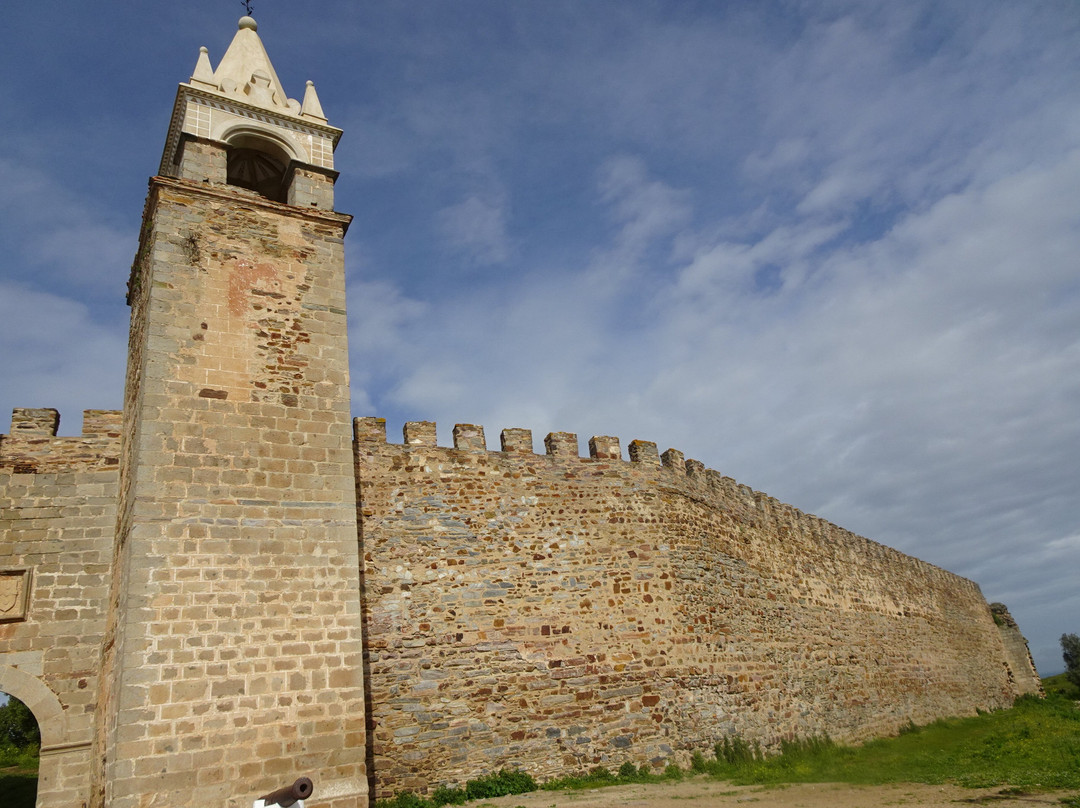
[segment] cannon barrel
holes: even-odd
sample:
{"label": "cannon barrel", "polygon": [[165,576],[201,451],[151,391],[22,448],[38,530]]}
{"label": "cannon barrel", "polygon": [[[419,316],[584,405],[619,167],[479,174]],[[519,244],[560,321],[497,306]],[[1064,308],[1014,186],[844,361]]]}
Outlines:
{"label": "cannon barrel", "polygon": [[313,791],[313,785],[311,779],[306,777],[299,777],[292,785],[281,788],[266,795],[261,798],[265,806],[272,806],[276,805],[285,808],[292,806],[298,801],[310,797]]}

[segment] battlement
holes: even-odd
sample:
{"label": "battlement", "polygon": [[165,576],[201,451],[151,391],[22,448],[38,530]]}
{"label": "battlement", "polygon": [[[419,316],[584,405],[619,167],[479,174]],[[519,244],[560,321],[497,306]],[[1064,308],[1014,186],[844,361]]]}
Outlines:
{"label": "battlement", "polygon": [[628,459],[623,458],[620,439],[614,436],[592,436],[588,441],[588,455],[580,455],[578,435],[568,432],[550,432],[544,439],[544,454],[535,453],[532,429],[507,427],[500,432],[500,450],[488,450],[483,425],[457,424],[453,430],[453,447],[438,447],[435,421],[408,422],[403,425],[403,443],[397,444],[388,442],[385,418],[359,417],[352,419],[357,457],[391,451],[413,452],[424,451],[430,461],[444,452],[448,465],[473,461],[485,455],[501,464],[551,463],[556,464],[580,464],[585,474],[590,466],[600,475],[619,477],[623,473],[654,477],[654,485],[677,490],[682,495],[725,513],[739,523],[757,529],[766,528],[789,541],[849,546],[864,555],[916,565],[927,576],[945,576],[977,591],[976,583],[860,535],[739,482],[672,447],[660,453],[655,442],[637,439],[628,442]]}
{"label": "battlement", "polygon": [[117,468],[119,462],[122,410],[84,410],[81,436],[57,436],[60,419],[60,413],[54,408],[15,408],[12,414],[10,434],[0,435],[0,469],[17,473],[39,473]]}
{"label": "battlement", "polygon": [[[671,758],[671,736],[687,749],[710,747],[722,734],[735,731],[768,747],[787,737],[823,733],[851,742],[896,731],[905,722],[996,706],[1012,699],[1006,666],[982,662],[1006,654],[977,584],[785,504],[687,456],[639,438],[624,445],[617,436],[551,432],[535,444],[532,430],[517,427],[501,430],[498,450],[489,450],[483,425],[456,424],[451,446],[438,446],[435,422],[407,422],[401,443],[389,443],[383,418],[353,420],[358,511],[364,560],[371,698],[377,731],[371,740],[380,796],[423,785],[409,761],[419,755],[429,762],[429,786],[494,765],[524,761],[541,776],[555,776],[567,767]],[[462,713],[485,715],[481,735],[463,735],[446,703],[452,699]],[[830,704],[804,699],[808,687],[839,694]],[[1032,668],[1019,651],[1009,657],[1008,670]],[[884,703],[911,705],[906,711],[881,711]]]}
{"label": "battlement", "polygon": [[808,515],[713,469],[694,459],[687,459],[681,450],[670,448],[660,454],[656,442],[634,439],[628,445],[628,461],[623,458],[620,439],[614,436],[592,436],[588,441],[588,455],[580,455],[578,434],[567,432],[550,432],[544,439],[545,454],[535,454],[532,430],[524,428],[504,428],[500,434],[500,450],[488,450],[483,426],[471,424],[456,424],[453,430],[453,447],[441,447],[437,444],[436,423],[431,421],[408,422],[403,425],[403,443],[391,444],[387,438],[385,418],[359,417],[353,419],[354,438],[359,452],[374,452],[380,447],[414,450],[425,449],[516,456],[520,459],[537,460],[543,457],[555,461],[588,463],[599,461],[623,463],[669,471],[674,481],[681,478],[741,499],[748,505],[764,511],[789,510],[794,516],[819,520],[816,516]]}
{"label": "battlement", "polygon": [[[588,442],[588,455],[584,458],[580,455],[578,435],[568,432],[551,432],[544,438],[545,454],[550,457],[564,459],[623,460],[619,438],[611,436],[592,436]],[[629,462],[665,467],[677,473],[695,476],[705,473],[705,466],[697,460],[686,460],[681,450],[669,449],[661,455],[653,441],[633,440],[628,446]],[[354,438],[360,445],[388,444],[385,419],[374,417],[353,418]],[[435,421],[406,422],[403,427],[403,447],[438,448]],[[488,451],[483,425],[456,424],[453,431],[453,449],[471,452]],[[501,453],[524,455],[534,454],[532,429],[506,428],[500,432]]]}

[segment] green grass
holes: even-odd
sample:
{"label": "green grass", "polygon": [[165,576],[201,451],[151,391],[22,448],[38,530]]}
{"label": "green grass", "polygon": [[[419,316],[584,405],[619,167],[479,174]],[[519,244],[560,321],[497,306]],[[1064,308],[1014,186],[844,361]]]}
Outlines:
{"label": "green grass", "polygon": [[[758,747],[732,736],[717,744],[715,760],[693,755],[691,773],[705,773],[738,785],[775,785],[800,782],[837,782],[853,784],[917,783],[938,784],[949,782],[966,787],[1006,787],[1023,790],[1080,789],[1080,709],[1073,700],[1055,694],[1043,699],[1024,696],[1011,709],[964,718],[942,720],[920,728],[911,723],[896,737],[871,741],[859,747],[840,746],[825,738],[798,739],[784,743],[778,755],[764,757]],[[528,774],[507,770],[468,783],[464,789],[439,788],[427,799],[406,792],[378,803],[375,808],[434,808],[463,801],[532,791],[538,787]],[[540,788],[551,790],[595,788],[630,783],[657,783],[679,781],[687,774],[672,764],[659,775],[627,762],[615,773],[602,767],[544,783]],[[1069,808],[1080,808],[1080,794],[1063,802]]]}
{"label": "green grass", "polygon": [[685,774],[678,766],[670,765],[661,773],[654,773],[646,766],[637,767],[628,762],[623,764],[617,772],[613,773],[600,765],[586,773],[568,776],[547,781],[541,786],[545,791],[589,789],[611,785],[618,785],[636,783],[651,783],[676,782],[684,778]]}
{"label": "green grass", "polygon": [[6,744],[0,746],[0,795],[3,795],[3,804],[12,808],[34,808],[36,800],[38,777],[38,750],[35,745],[22,750]]}
{"label": "green grass", "polygon": [[1080,688],[1068,680],[1065,673],[1060,674],[1042,679],[1042,684],[1045,691],[1048,696],[1055,695],[1059,695],[1072,700],[1080,700]]}
{"label": "green grass", "polygon": [[1010,786],[1028,788],[1059,789],[1080,788],[1080,711],[1074,703],[1058,696],[1044,699],[1021,698],[1012,709],[968,718],[941,720],[924,727],[910,726],[898,737],[873,741],[859,747],[842,747],[823,739],[790,743],[780,756],[733,763],[706,761],[709,773],[738,784],[773,784],[787,782],[840,782],[860,784],[911,782],[935,784],[949,782],[968,787]]}
{"label": "green grass", "polygon": [[465,788],[449,788],[441,786],[434,790],[430,798],[421,797],[407,791],[399,793],[394,798],[375,802],[376,808],[439,808],[445,805],[459,805],[471,800],[486,799],[530,792],[539,789],[536,781],[527,773],[517,770],[504,769],[496,773],[467,781]]}
{"label": "green grass", "polygon": [[4,805],[13,808],[34,808],[36,800],[38,775],[36,770],[17,769],[13,767],[0,770],[0,792],[3,796]]}

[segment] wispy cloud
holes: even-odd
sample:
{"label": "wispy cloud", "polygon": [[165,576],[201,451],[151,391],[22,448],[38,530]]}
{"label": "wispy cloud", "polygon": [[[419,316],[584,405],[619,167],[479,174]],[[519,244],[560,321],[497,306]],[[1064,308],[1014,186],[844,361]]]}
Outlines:
{"label": "wispy cloud", "polygon": [[[347,128],[338,155],[337,207],[357,214],[349,233],[349,305],[354,409],[390,419],[437,419],[445,442],[455,421],[483,423],[493,444],[504,425],[563,430],[656,440],[807,510],[978,580],[989,598],[1006,600],[1032,640],[1039,663],[1052,666],[1074,592],[1076,514],[1071,482],[1080,478],[1080,284],[1076,269],[1080,246],[1080,12],[1074,3],[846,2],[731,4],[679,7],[557,1],[543,4],[373,5],[342,11],[331,25],[267,10],[259,22],[281,77],[292,87],[313,76],[331,121]],[[32,404],[96,407],[85,391],[119,383],[125,311],[99,302],[119,297],[134,248],[137,217],[72,190],[46,154],[79,154],[81,133],[53,126],[49,148],[0,160],[0,236],[6,249],[0,350],[7,390],[34,391]],[[131,21],[120,36],[98,8],[77,16],[95,53],[141,53]],[[73,70],[64,52],[21,80],[17,92],[64,93]],[[142,60],[162,88],[162,116],[202,42],[193,41],[178,65]],[[79,84],[67,101],[110,110],[128,97],[104,80]],[[96,138],[93,163],[67,160],[71,172],[130,158]],[[197,0],[173,16],[222,14],[209,0]],[[5,142],[29,143],[15,124],[0,122]],[[110,181],[84,172],[73,188]]]}
{"label": "wispy cloud", "polygon": [[[95,321],[86,305],[58,295],[26,288],[0,279],[0,375],[5,381],[0,387],[0,413],[9,414],[15,407],[52,407],[61,411],[61,434],[79,434],[81,430],[80,416],[84,408],[118,408],[121,404],[127,340],[123,323],[103,325]],[[0,431],[6,432],[9,424],[0,422]]]}
{"label": "wispy cloud", "polygon": [[137,225],[117,226],[115,212],[101,210],[92,198],[80,199],[49,174],[0,157],[0,235],[9,250],[8,260],[17,260],[33,267],[35,271],[23,277],[27,282],[63,283],[86,294],[110,286],[121,296],[135,248],[133,234],[137,232]]}
{"label": "wispy cloud", "polygon": [[468,260],[481,265],[499,264],[505,262],[512,252],[507,228],[507,213],[503,199],[483,199],[472,193],[463,200],[440,210],[437,215],[437,226],[444,239],[451,248],[465,254]]}

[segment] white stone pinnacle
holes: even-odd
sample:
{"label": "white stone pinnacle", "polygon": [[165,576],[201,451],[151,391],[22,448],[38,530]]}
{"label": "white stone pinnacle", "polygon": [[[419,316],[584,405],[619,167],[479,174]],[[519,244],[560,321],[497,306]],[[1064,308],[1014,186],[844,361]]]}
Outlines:
{"label": "white stone pinnacle", "polygon": [[240,19],[237,32],[213,74],[213,79],[219,91],[251,105],[277,112],[297,114],[300,104],[291,105],[258,34],[255,20],[246,16]]}

